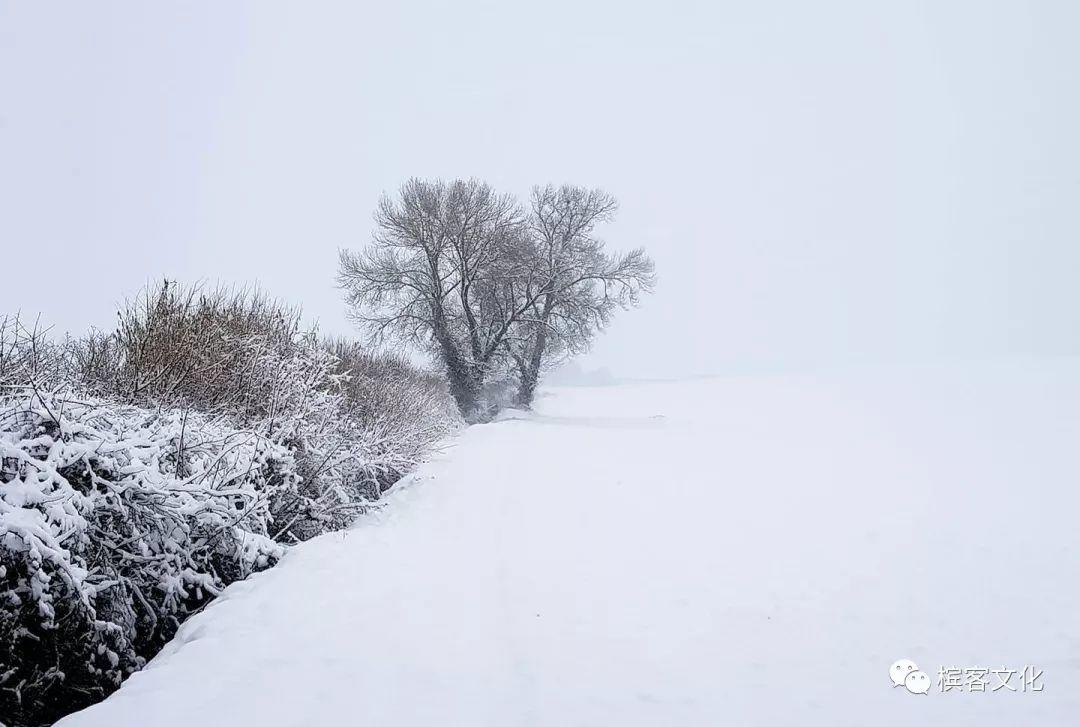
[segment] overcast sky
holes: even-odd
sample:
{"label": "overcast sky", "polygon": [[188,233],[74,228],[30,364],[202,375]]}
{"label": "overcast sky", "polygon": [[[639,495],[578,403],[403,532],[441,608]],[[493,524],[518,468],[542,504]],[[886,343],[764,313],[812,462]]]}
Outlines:
{"label": "overcast sky", "polygon": [[40,312],[61,331],[110,325],[116,304],[152,278],[257,282],[273,294],[301,304],[330,333],[350,331],[334,280],[337,248],[365,245],[376,198],[409,176],[480,177],[517,194],[546,181],[601,186],[620,198],[620,217],[603,234],[614,247],[646,246],[657,262],[661,285],[641,309],[622,315],[588,360],[623,375],[661,375],[801,367],[851,361],[1080,352],[1080,4],[1072,0],[837,2],[431,2],[0,2],[0,312]]}

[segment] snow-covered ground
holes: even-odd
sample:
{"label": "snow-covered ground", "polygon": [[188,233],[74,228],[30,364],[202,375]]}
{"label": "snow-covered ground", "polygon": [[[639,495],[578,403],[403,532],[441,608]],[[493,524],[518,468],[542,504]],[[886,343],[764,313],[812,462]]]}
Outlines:
{"label": "snow-covered ground", "polygon": [[[548,725],[1080,725],[1080,364],[1063,361],[875,371],[849,376],[734,378],[548,390],[533,414],[468,429],[447,452],[398,487],[383,509],[347,532],[324,536],[293,550],[280,566],[229,588],[221,599],[186,624],[172,645],[109,700],[63,721],[64,727],[169,725]],[[938,667],[1040,670],[1039,691],[992,691],[939,690]],[[889,665],[906,656],[935,681],[927,696],[891,687]]]}

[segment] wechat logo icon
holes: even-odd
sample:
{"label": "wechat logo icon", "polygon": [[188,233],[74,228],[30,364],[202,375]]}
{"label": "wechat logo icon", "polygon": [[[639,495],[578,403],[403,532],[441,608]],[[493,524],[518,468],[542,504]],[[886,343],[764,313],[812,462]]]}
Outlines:
{"label": "wechat logo icon", "polygon": [[900,659],[892,664],[889,670],[889,675],[894,687],[904,686],[911,694],[928,694],[931,684],[930,680],[927,674],[919,669],[915,662],[909,659]]}

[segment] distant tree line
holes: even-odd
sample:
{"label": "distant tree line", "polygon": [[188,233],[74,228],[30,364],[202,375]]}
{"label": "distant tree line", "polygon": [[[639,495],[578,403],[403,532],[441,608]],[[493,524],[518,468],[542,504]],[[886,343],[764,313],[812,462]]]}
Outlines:
{"label": "distant tree line", "polygon": [[460,411],[469,421],[485,417],[492,403],[485,400],[485,385],[508,376],[515,382],[514,405],[529,407],[543,371],[567,358],[588,349],[595,335],[607,325],[615,311],[637,304],[640,294],[653,290],[655,265],[642,249],[610,253],[597,235],[597,227],[612,220],[618,207],[615,198],[601,190],[567,185],[534,187],[526,204],[477,180],[438,181],[413,179],[405,183],[395,197],[385,196],[378,202],[372,243],[362,251],[343,250],[340,254],[339,283],[345,292],[351,315],[374,341],[412,346],[431,353],[445,371],[451,393]]}

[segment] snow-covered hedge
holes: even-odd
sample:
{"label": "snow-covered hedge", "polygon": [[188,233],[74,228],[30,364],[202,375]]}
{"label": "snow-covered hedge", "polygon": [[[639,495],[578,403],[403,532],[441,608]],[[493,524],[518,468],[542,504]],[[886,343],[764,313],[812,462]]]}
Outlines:
{"label": "snow-covered hedge", "polygon": [[105,696],[171,638],[179,624],[229,583],[275,563],[288,545],[346,525],[460,422],[442,382],[391,356],[372,354],[349,342],[325,341],[300,329],[296,312],[256,296],[198,296],[165,285],[124,310],[116,332],[54,342],[14,321],[0,322],[0,725],[42,725]]}
{"label": "snow-covered hedge", "polygon": [[230,582],[276,562],[284,548],[273,540],[274,505],[295,496],[301,481],[291,449],[255,432],[234,430],[192,412],[162,411],[22,392],[6,396],[0,405],[0,660],[4,712],[49,713],[49,703],[60,704],[73,693],[93,698],[143,664],[145,656],[170,638],[183,618]]}

